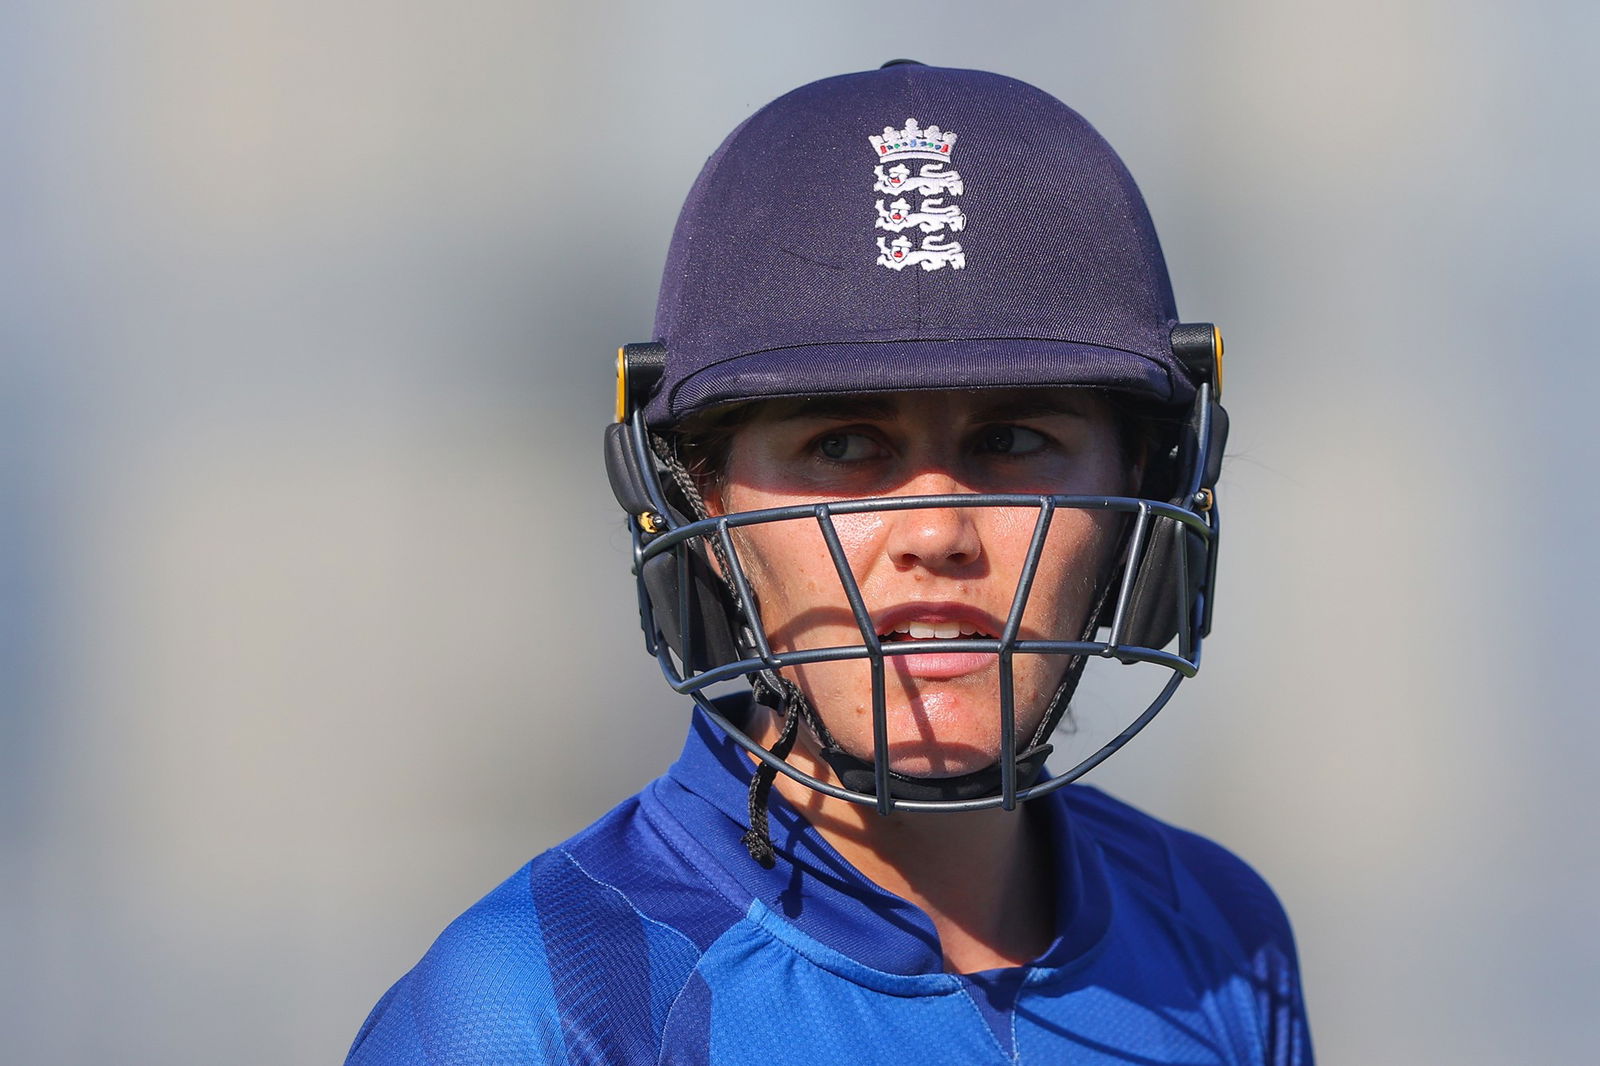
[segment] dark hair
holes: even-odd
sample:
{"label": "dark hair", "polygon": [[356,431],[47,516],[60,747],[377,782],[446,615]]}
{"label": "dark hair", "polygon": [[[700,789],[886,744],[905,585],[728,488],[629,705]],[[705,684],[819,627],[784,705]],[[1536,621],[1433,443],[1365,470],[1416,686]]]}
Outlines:
{"label": "dark hair", "polygon": [[759,411],[770,404],[785,401],[758,401],[726,406],[695,414],[673,429],[668,437],[669,445],[681,461],[686,472],[702,494],[710,487],[720,489],[724,480],[733,439],[741,428],[753,420]]}

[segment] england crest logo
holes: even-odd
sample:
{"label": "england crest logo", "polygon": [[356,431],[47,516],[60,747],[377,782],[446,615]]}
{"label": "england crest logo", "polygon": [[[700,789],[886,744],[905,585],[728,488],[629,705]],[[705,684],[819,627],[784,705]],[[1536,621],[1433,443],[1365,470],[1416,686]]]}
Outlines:
{"label": "england crest logo", "polygon": [[[879,161],[874,167],[874,191],[895,197],[891,200],[877,199],[875,227],[898,235],[892,241],[878,236],[878,264],[897,271],[914,264],[929,272],[943,268],[962,269],[967,263],[960,243],[944,236],[965,229],[967,219],[960,207],[946,200],[964,194],[964,184],[960,174],[948,166],[957,135],[931,124],[925,130],[915,118],[908,118],[903,128],[885,127],[882,136],[872,135],[868,139]],[[901,232],[913,228],[922,235],[918,244]],[[913,169],[908,160],[930,160]]]}

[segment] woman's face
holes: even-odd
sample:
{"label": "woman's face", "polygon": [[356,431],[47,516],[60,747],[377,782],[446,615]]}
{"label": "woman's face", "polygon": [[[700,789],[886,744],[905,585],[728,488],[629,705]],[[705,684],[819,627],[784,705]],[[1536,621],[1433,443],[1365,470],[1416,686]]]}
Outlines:
{"label": "woman's face", "polygon": [[[766,404],[734,433],[721,479],[705,493],[712,514],[855,498],[970,493],[1128,495],[1139,480],[1135,461],[1123,453],[1115,417],[1104,398],[1090,390],[1027,390],[897,393]],[[1009,611],[1040,511],[1025,507],[916,509],[836,516],[833,521],[877,633],[884,642],[911,642],[930,651],[886,658],[886,704],[891,768],[906,775],[940,777],[991,766],[1000,756],[1000,672],[994,654],[939,652],[939,641],[959,636],[999,637]],[[759,524],[735,532],[735,545],[756,594],[768,640],[777,652],[862,644],[847,598],[816,521]],[[1111,560],[1120,516],[1111,512],[1059,509],[1054,517],[1020,630],[1024,639],[1079,640],[1099,581]],[[870,664],[861,658],[795,667],[788,670],[844,750],[870,761],[873,752]],[[1020,654],[1013,657],[1017,733],[1024,742],[1041,720],[1067,666],[1064,657]]]}

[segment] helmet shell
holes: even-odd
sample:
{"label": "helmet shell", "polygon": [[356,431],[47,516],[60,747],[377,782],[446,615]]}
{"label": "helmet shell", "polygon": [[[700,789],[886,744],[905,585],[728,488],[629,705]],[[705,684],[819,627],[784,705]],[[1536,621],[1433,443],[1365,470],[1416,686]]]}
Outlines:
{"label": "helmet shell", "polygon": [[665,377],[645,411],[651,425],[668,425],[704,408],[746,400],[850,392],[1081,384],[1124,391],[1163,404],[1187,404],[1194,390],[1168,339],[1177,317],[1164,259],[1145,203],[1122,161],[1086,120],[1056,99],[1021,81],[985,72],[899,64],[815,82],[778,98],[741,124],[708,160],[687,198],[672,239],[657,309],[655,332],[668,351]]}

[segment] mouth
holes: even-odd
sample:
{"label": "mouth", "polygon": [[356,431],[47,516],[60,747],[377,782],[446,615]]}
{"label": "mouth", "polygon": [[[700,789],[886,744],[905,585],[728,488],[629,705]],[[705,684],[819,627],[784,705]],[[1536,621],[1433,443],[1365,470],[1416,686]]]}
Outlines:
{"label": "mouth", "polygon": [[911,602],[880,612],[875,621],[878,636],[884,643],[981,638],[995,639],[1003,627],[998,619],[973,605],[957,602]]}
{"label": "mouth", "polygon": [[1001,628],[998,622],[981,611],[964,604],[907,604],[886,613],[878,622],[879,640],[886,650],[894,649],[892,662],[895,670],[906,676],[929,680],[948,680],[986,670],[996,664],[996,656],[990,652],[944,650],[941,645],[951,640],[995,639]]}

